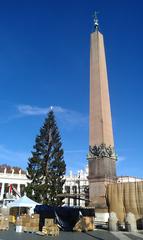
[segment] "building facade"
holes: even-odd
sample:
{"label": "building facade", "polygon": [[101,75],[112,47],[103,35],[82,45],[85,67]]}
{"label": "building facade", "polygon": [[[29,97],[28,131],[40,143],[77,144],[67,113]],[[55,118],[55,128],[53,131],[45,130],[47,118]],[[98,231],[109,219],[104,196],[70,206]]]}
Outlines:
{"label": "building facade", "polygon": [[65,205],[70,206],[80,206],[84,207],[88,205],[89,204],[88,199],[89,199],[88,194],[88,167],[86,167],[86,168],[83,172],[83,170],[78,171],[77,174],[73,174],[71,170],[70,173],[70,174],[66,176],[65,177],[65,181],[66,179],[63,189],[63,193],[64,193],[69,197],[65,197]]}
{"label": "building facade", "polygon": [[[23,172],[20,168],[17,172],[13,169],[7,169],[6,167],[0,169],[0,200],[2,200],[8,198],[18,198],[23,195],[24,195],[25,189],[25,188],[30,181],[27,177],[25,172]],[[84,171],[82,170],[78,171],[77,174],[73,174],[71,170],[69,175],[65,176],[65,183],[63,187],[63,193],[69,194],[71,196],[65,198],[64,205],[73,206],[82,206],[84,207],[86,205],[85,200],[85,195],[87,195],[88,181],[87,177],[88,175],[88,169],[87,167]],[[78,199],[77,197],[78,194]]]}
{"label": "building facade", "polygon": [[[79,206],[84,207],[88,205],[89,205],[89,190],[88,171],[88,166],[83,170],[78,171],[75,175],[71,170],[69,174],[65,176],[65,183],[63,187],[63,194],[67,195],[67,197],[65,197],[64,204],[66,206]],[[27,177],[25,172],[24,172],[20,169],[19,171],[15,171],[14,169],[9,170],[5,168],[4,168],[0,170],[0,200],[2,200],[6,198],[19,198],[19,197],[24,195],[25,188],[30,181]],[[143,181],[143,179],[129,176],[120,176],[116,178],[116,182],[118,183],[131,182],[136,182]]]}
{"label": "building facade", "polygon": [[17,198],[24,194],[24,190],[27,185],[27,184],[29,181],[27,178],[26,173],[20,169],[15,169],[4,167],[5,168],[0,168],[0,200],[2,200],[5,198],[13,198],[13,197]]}

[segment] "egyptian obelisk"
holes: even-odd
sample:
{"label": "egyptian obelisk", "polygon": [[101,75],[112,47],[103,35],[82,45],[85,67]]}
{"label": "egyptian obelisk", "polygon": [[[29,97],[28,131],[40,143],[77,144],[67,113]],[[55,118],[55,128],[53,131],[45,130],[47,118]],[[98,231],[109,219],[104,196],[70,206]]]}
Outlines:
{"label": "egyptian obelisk", "polygon": [[112,125],[112,119],[111,114],[110,103],[107,74],[105,54],[104,45],[103,35],[99,32],[98,19],[95,13],[94,20],[94,30],[91,34],[90,57],[90,121],[89,126],[90,130],[89,143],[89,152],[88,156],[89,170],[89,195],[90,205],[95,207],[97,213],[97,210],[102,213],[107,211],[106,199],[105,197],[107,184],[113,182],[116,176],[116,170],[115,166],[116,158],[114,151],[114,143]]}

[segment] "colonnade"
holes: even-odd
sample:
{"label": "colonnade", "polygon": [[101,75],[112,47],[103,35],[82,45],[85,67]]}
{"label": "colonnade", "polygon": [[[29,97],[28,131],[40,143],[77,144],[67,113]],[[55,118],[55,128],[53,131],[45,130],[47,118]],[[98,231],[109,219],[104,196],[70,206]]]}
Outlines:
{"label": "colonnade", "polygon": [[[63,189],[63,193],[64,193],[70,196],[68,197],[67,197],[64,199],[65,205],[72,206],[80,206],[85,207],[86,203],[86,201],[84,200],[82,200],[86,198],[86,195],[85,190],[88,186],[88,178],[87,180],[88,171],[84,171],[80,170],[82,171],[78,171],[78,174],[73,174],[71,170],[69,175],[65,177],[65,181],[66,179]],[[71,196],[75,196],[75,198],[73,197]]]}
{"label": "colonnade", "polygon": [[26,174],[22,174],[21,172],[15,174],[13,170],[11,173],[7,173],[6,170],[4,172],[0,172],[0,200],[4,200],[2,199],[6,197],[6,199],[8,195],[12,197],[12,194],[10,194],[11,187],[14,190],[15,194],[14,194],[17,199],[19,193],[20,195],[24,189],[29,181],[26,176]]}
{"label": "colonnade", "polygon": [[[27,186],[28,182],[30,182],[30,181],[25,174],[20,171],[17,173],[13,172],[15,171],[13,170],[9,173],[5,168],[3,172],[0,172],[0,200],[3,200],[3,198],[10,196],[10,189],[12,185],[13,187],[17,193],[21,193],[23,188]],[[77,173],[78,174],[73,174],[71,170],[70,173],[70,174],[66,176],[65,177],[65,183],[63,187],[63,193],[72,194],[76,195],[77,193],[77,196],[81,194],[83,199],[84,197],[85,191],[85,187],[89,186],[88,185],[88,181],[87,177],[88,173],[87,170],[83,171],[82,170]],[[85,206],[85,201],[77,198],[65,198],[65,205],[74,206]],[[19,196],[15,194],[15,198]]]}

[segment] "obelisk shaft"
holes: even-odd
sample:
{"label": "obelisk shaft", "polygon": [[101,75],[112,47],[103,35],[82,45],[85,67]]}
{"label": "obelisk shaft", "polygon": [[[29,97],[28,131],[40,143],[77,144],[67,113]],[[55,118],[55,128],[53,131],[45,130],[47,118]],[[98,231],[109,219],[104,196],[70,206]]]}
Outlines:
{"label": "obelisk shaft", "polygon": [[106,144],[107,146],[112,145],[110,146],[114,147],[113,133],[112,128],[112,124],[109,94],[108,83],[106,65],[105,54],[103,38],[103,35],[97,30],[91,34],[91,39],[90,60],[90,141],[89,145],[93,147],[94,145],[98,146],[102,144]]}

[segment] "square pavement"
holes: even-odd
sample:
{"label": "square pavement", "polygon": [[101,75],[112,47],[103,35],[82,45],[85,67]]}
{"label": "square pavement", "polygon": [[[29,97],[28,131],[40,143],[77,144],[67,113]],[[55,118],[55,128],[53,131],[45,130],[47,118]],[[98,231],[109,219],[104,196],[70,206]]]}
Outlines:
{"label": "square pavement", "polygon": [[94,231],[86,232],[66,232],[60,231],[60,232],[59,236],[55,237],[49,236],[40,236],[35,234],[37,233],[17,233],[16,234],[14,225],[10,225],[10,227],[8,231],[0,231],[0,240],[49,240],[47,239],[52,240],[121,240],[142,240],[143,238],[143,231],[138,232],[134,233],[124,232],[110,232],[106,230],[102,230],[98,229]]}

